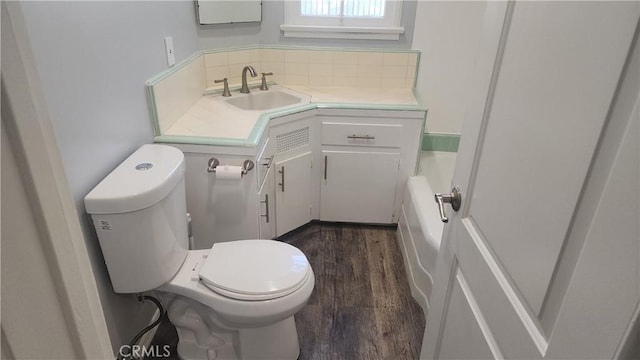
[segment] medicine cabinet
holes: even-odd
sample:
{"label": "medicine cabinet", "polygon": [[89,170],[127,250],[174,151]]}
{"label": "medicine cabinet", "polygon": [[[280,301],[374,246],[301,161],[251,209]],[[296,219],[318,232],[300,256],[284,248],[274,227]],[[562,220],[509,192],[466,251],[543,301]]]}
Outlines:
{"label": "medicine cabinet", "polygon": [[249,22],[260,22],[262,18],[262,0],[196,0],[196,6],[197,20],[200,25],[221,24]]}

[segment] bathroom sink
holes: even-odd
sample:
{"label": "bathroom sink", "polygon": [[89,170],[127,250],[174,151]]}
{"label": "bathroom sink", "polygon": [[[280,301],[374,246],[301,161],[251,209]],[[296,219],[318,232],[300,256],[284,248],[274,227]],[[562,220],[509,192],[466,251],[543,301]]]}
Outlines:
{"label": "bathroom sink", "polygon": [[273,89],[265,91],[255,90],[249,94],[235,94],[231,97],[222,99],[229,104],[243,110],[253,110],[262,111],[285,107],[290,105],[299,104],[306,102],[304,98],[282,90],[283,89]]}

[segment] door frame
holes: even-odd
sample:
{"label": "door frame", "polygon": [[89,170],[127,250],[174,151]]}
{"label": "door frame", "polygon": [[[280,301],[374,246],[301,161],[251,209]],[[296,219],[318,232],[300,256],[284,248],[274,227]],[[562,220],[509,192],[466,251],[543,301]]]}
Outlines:
{"label": "door frame", "polygon": [[[114,358],[112,346],[101,302],[73,197],[66,178],[63,164],[56,141],[34,62],[24,17],[19,2],[1,2],[2,20],[2,121],[8,135],[9,143],[15,155],[23,185],[29,196],[27,201],[35,222],[45,259],[56,289],[56,293],[64,318],[59,327],[61,331],[67,330],[76,358]],[[19,324],[2,324],[2,338],[3,354],[11,354],[17,358],[22,357],[19,346],[13,347],[11,341],[12,334],[24,333],[23,329],[38,324],[34,314],[25,313],[23,322]],[[38,341],[38,339],[25,339],[25,341]],[[10,228],[12,224],[1,224]]]}

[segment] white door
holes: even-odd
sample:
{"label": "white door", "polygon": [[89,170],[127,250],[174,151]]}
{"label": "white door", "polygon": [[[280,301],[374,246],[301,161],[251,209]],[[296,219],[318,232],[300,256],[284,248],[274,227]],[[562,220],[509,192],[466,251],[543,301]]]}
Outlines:
{"label": "white door", "polygon": [[556,359],[561,358],[595,359],[612,358],[623,340],[640,298],[640,151],[638,144],[640,61],[636,33],[640,11],[639,2],[488,2],[485,31],[472,88],[453,183],[462,189],[462,208],[456,213],[445,203],[445,210],[450,218],[439,257],[421,358],[475,359],[480,358]]}
{"label": "white door", "polygon": [[339,221],[369,223],[392,223],[396,184],[399,166],[399,153],[343,151],[323,151],[324,169],[321,190],[320,219],[324,221]]}
{"label": "white door", "polygon": [[276,228],[277,236],[280,236],[311,221],[311,152],[306,152],[301,154],[276,163],[275,184],[276,182]]}

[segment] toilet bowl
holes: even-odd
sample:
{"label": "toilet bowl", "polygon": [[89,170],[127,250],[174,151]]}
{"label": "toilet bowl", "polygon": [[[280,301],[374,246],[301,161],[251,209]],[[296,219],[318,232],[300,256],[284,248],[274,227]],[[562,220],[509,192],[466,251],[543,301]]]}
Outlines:
{"label": "toilet bowl", "polygon": [[188,250],[188,243],[184,181],[185,166],[183,152],[173,147],[155,144],[142,146],[96,186],[85,198],[85,208],[92,218],[114,289],[118,293],[136,293],[155,290],[166,305],[169,319],[177,329],[179,338],[178,352],[181,359],[295,359],[300,355],[294,316],[308,301],[315,284],[313,272],[305,255],[292,245],[272,240],[239,240],[214,244],[210,250]]}
{"label": "toilet bowl", "polygon": [[[264,273],[260,273],[264,265],[271,263],[274,258],[264,257],[260,265],[245,258],[257,258],[266,247],[271,248],[269,253],[279,253],[280,258],[291,252],[302,254],[297,248],[284,243],[268,240],[242,240],[215,244],[211,250],[188,251],[185,263],[173,279],[157,289],[167,306],[169,318],[176,327],[180,338],[179,351],[182,359],[201,358],[187,354],[215,352],[218,358],[234,358],[233,353],[239,358],[282,359],[296,359],[300,353],[293,317],[306,303],[314,287],[314,275],[309,265],[300,264],[297,272],[286,274],[282,270],[280,281],[264,282],[241,281],[231,283],[234,291],[218,288],[202,277],[209,275],[221,282],[243,277],[240,273],[248,275],[245,279],[266,277]],[[232,268],[227,271],[219,271],[220,263],[210,261],[224,256],[230,262],[237,261],[236,272]],[[228,250],[238,250],[236,254],[244,253],[245,256],[234,257]],[[237,344],[227,335],[237,332]],[[274,263],[274,267],[285,270],[282,262]],[[252,245],[256,251],[248,254],[245,250]],[[286,289],[286,294],[279,294],[277,290]],[[256,289],[271,287],[262,293]],[[247,295],[251,290],[255,294]],[[231,274],[229,279],[224,277]],[[206,267],[212,264],[217,266]]]}

